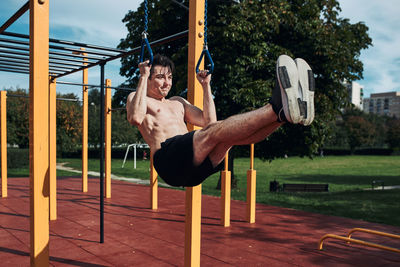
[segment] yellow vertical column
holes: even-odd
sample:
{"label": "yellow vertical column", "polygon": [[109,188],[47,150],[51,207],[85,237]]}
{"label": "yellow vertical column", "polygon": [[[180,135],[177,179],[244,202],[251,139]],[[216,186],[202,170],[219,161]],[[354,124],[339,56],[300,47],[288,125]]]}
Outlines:
{"label": "yellow vertical column", "polygon": [[[83,110],[82,117],[82,192],[87,192],[88,190],[88,88],[87,86],[83,86],[82,91],[82,112]],[[88,69],[84,69],[82,72],[83,76],[82,81],[83,84],[88,84]],[[86,53],[83,53],[84,56],[86,56]],[[85,50],[82,47],[81,50]],[[85,61],[88,58],[84,58]]]}
{"label": "yellow vertical column", "polygon": [[247,172],[247,205],[246,216],[247,222],[252,223],[256,222],[255,221],[255,217],[256,195],[256,170],[254,170],[254,144],[250,144],[250,168]]}
{"label": "yellow vertical column", "polygon": [[1,107],[0,114],[0,126],[1,138],[0,142],[1,148],[1,178],[2,182],[1,184],[2,192],[1,196],[4,198],[8,196],[7,187],[7,153],[7,133],[6,112],[6,91],[1,91],[0,94],[0,103]]}
{"label": "yellow vertical column", "polygon": [[228,152],[225,157],[225,167],[224,171],[221,171],[221,203],[222,207],[221,224],[225,227],[229,227],[230,225],[230,213],[231,191],[231,171],[228,170]]}
{"label": "yellow vertical column", "polygon": [[105,96],[105,194],[106,198],[111,198],[111,113],[112,115],[111,106],[111,81],[110,79],[106,79],[105,84],[105,90],[106,88]]}
{"label": "yellow vertical column", "polygon": [[[200,35],[203,31],[204,7],[204,0],[189,0],[189,33],[188,64],[188,99],[190,103],[202,109],[203,103],[203,93],[200,84],[196,82],[196,77],[195,68],[202,51],[203,39]],[[200,266],[201,227],[201,185],[194,187],[189,187],[186,189],[185,234],[185,266]],[[188,125],[188,130],[195,130],[194,125]]]}
{"label": "yellow vertical column", "polygon": [[48,69],[49,55],[49,0],[30,0],[30,36],[29,40],[30,46],[29,118],[29,148],[30,170],[30,254],[31,266],[49,266],[49,124],[49,86],[48,79],[49,73]]}
{"label": "yellow vertical column", "polygon": [[52,80],[49,77],[49,146],[50,144],[49,151],[49,172],[50,178],[49,176],[50,194],[50,220],[57,220],[57,184],[56,163],[57,159],[56,150],[56,79]]}
{"label": "yellow vertical column", "polygon": [[150,162],[150,197],[151,209],[153,210],[157,210],[158,208],[158,175],[154,167],[153,162],[153,155],[151,155]]}

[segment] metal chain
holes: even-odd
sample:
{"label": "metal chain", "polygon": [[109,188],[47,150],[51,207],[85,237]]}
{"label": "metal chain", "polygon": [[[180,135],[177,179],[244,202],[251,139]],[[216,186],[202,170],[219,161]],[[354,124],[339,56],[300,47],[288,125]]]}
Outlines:
{"label": "metal chain", "polygon": [[208,2],[209,1],[205,0],[205,4],[204,19],[204,46],[207,46],[207,14]]}
{"label": "metal chain", "polygon": [[144,32],[147,33],[148,27],[148,0],[144,0],[144,24],[145,22]]}

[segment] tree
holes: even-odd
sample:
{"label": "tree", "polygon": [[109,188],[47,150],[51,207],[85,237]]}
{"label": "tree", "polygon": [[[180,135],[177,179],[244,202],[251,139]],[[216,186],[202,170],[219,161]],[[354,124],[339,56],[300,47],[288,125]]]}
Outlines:
{"label": "tree", "polygon": [[100,121],[99,123],[100,117],[100,91],[97,89],[93,89],[88,92],[88,142],[90,146],[94,146],[96,147],[100,145]]}
{"label": "tree", "polygon": [[81,140],[82,134],[82,108],[80,104],[76,95],[71,93],[67,94],[57,94],[57,98],[71,99],[73,101],[57,100],[56,104],[56,108],[57,140],[57,152],[59,156],[63,152],[73,152],[77,150]]}
{"label": "tree", "polygon": [[[136,127],[132,127],[128,122],[126,118],[126,112],[123,110],[116,110],[112,112],[112,136],[111,134],[112,141],[112,145],[117,145],[144,142],[139,133]],[[89,109],[88,119],[89,121],[89,127],[88,134],[89,144],[96,147],[100,145],[100,125],[99,121],[100,115],[100,90],[94,89],[89,91],[88,97]],[[112,100],[112,104],[113,108],[121,106],[121,104],[116,100],[114,95]]]}
{"label": "tree", "polygon": [[345,127],[347,131],[347,136],[351,154],[354,154],[355,148],[365,144],[370,145],[373,141],[373,137],[375,133],[375,128],[373,124],[369,122],[361,116],[355,116],[351,115],[346,118],[345,123]]}
{"label": "tree", "polygon": [[7,100],[7,141],[9,144],[13,144],[17,145],[21,148],[29,148],[29,101],[28,94],[25,89],[17,88],[15,91],[11,88],[6,90],[8,95]]}
{"label": "tree", "polygon": [[400,119],[393,119],[388,122],[388,128],[386,140],[390,147],[392,149],[396,151],[400,150]]}
{"label": "tree", "polygon": [[126,118],[126,111],[124,110],[121,111],[117,110],[112,112],[112,144],[114,145],[118,145],[136,143],[144,143],[144,142],[137,128],[130,125]]}
{"label": "tree", "polygon": [[326,137],[330,134],[329,123],[340,113],[340,109],[349,105],[347,98],[347,91],[340,82],[344,79],[352,80],[362,77],[362,64],[359,60],[360,50],[366,48],[372,43],[367,34],[367,28],[363,23],[350,24],[349,20],[339,18],[337,13],[341,10],[337,1],[244,1],[239,4],[226,7],[216,17],[225,26],[216,30],[210,26],[213,37],[222,36],[226,37],[225,41],[218,40],[218,44],[229,43],[229,45],[209,45],[218,52],[216,62],[226,62],[225,58],[231,59],[228,66],[220,75],[225,77],[221,88],[217,88],[217,106],[225,111],[226,116],[238,111],[240,112],[263,105],[270,94],[275,82],[275,60],[280,54],[284,53],[294,57],[301,57],[306,59],[312,67],[316,77],[316,121],[309,127],[304,127],[293,125],[285,125],[261,144],[262,157],[269,159],[287,154],[312,155],[325,141]]}
{"label": "tree", "polygon": [[[63,98],[70,99],[76,102],[57,100],[56,105],[57,113],[56,117],[57,131],[57,153],[75,151],[81,137],[81,123],[82,119],[81,106],[76,95],[72,94],[57,94],[57,98]],[[10,89],[7,90],[7,140],[9,144],[15,144],[22,148],[29,148],[29,96],[25,89],[16,88],[16,90]]]}

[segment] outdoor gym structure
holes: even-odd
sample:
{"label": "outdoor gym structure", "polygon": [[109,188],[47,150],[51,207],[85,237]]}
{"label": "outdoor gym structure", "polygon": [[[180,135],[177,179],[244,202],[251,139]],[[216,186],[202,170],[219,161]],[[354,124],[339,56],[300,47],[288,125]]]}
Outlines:
{"label": "outdoor gym structure", "polygon": [[[49,38],[49,0],[30,0],[0,27],[0,71],[29,74],[29,115],[30,201],[30,257],[32,266],[49,266],[49,220],[56,220],[56,155],[55,151],[56,115],[55,108],[57,79],[79,71],[83,72],[82,84],[74,84],[83,86],[82,104],[83,108],[82,181],[82,191],[87,193],[87,119],[88,101],[87,92],[90,87],[99,87],[101,96],[100,127],[105,130],[100,132],[101,137],[100,180],[100,242],[104,243],[104,188],[106,188],[106,197],[111,197],[111,179],[107,179],[104,186],[104,166],[106,170],[106,178],[111,171],[111,89],[123,89],[111,87],[111,81],[105,78],[104,66],[107,62],[137,53],[143,46],[128,51]],[[145,44],[147,48],[188,36],[188,101],[202,109],[202,90],[196,80],[195,69],[202,68],[204,62],[200,63],[202,56],[213,62],[206,46],[206,29],[205,0],[189,0],[189,30],[185,31]],[[185,266],[200,266],[201,212],[201,186],[186,188],[185,257]],[[7,197],[6,138],[6,92],[1,92],[1,133],[2,197]],[[250,169],[248,173],[248,199],[247,220],[252,223],[255,219],[255,192],[254,147],[252,144]],[[226,164],[222,176],[222,198],[223,206],[222,225],[229,226],[230,214],[230,174]],[[29,35],[7,32],[5,30],[29,9],[30,25]],[[157,174],[151,165],[151,209],[157,209]],[[100,85],[88,85],[87,69],[95,66],[100,66]],[[188,130],[195,130],[194,125],[189,125]]]}

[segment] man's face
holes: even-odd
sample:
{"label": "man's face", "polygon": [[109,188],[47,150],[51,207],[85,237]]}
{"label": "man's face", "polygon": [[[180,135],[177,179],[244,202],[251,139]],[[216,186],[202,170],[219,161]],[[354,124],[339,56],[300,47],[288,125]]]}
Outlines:
{"label": "man's face", "polygon": [[158,66],[154,66],[153,69],[153,73],[152,73],[150,78],[148,81],[148,91],[153,97],[158,98],[165,98],[168,94],[172,86],[172,75],[171,71],[169,67]]}

